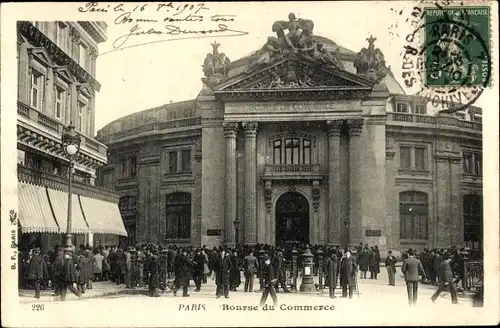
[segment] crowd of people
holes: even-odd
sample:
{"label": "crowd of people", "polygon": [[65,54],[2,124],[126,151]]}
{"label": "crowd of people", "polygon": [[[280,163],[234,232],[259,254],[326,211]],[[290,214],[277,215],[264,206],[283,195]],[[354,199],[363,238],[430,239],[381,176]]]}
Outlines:
{"label": "crowd of people", "polygon": [[[342,250],[340,246],[302,245],[296,244],[282,247],[260,244],[253,246],[241,245],[234,247],[202,248],[153,245],[144,245],[132,247],[101,246],[95,247],[81,245],[77,250],[57,246],[52,250],[42,252],[39,247],[20,254],[20,289],[35,289],[35,297],[40,298],[40,290],[54,290],[54,295],[64,300],[68,289],[80,298],[87,289],[92,289],[92,283],[96,281],[111,281],[117,284],[125,284],[126,288],[147,287],[150,297],[157,297],[167,291],[172,291],[175,296],[182,288],[182,296],[189,297],[188,288],[190,281],[194,282],[195,292],[199,292],[210,276],[215,282],[216,286],[215,294],[217,298],[222,296],[229,298],[230,291],[236,291],[241,285],[243,272],[245,292],[253,292],[254,278],[258,278],[259,290],[263,291],[262,302],[270,295],[276,303],[276,293],[282,288],[286,294],[293,286],[293,277],[298,278],[303,267],[303,253],[307,247],[313,256],[313,276],[322,273],[324,284],[316,288],[329,287],[330,298],[335,298],[335,289],[340,284],[343,297],[352,297],[357,288],[358,271],[360,279],[379,279],[381,258],[378,247],[362,244],[349,250]],[[419,282],[438,284],[440,289],[444,288],[443,281],[448,279],[440,272],[443,261],[449,263],[455,283],[463,279],[463,270],[464,266],[461,249],[453,247],[448,250],[424,250],[421,254],[417,254],[412,250],[402,253],[402,260],[406,261],[411,258],[417,258],[422,269],[417,275]],[[389,285],[395,286],[396,264],[399,260],[390,251],[384,260],[389,279]],[[405,279],[408,274],[403,263]]]}

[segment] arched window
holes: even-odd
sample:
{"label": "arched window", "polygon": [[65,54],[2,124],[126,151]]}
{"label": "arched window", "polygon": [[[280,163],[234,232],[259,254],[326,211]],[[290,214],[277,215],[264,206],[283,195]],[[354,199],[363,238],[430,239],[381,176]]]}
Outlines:
{"label": "arched window", "polygon": [[400,238],[408,240],[422,240],[428,238],[427,232],[428,206],[428,197],[426,193],[414,191],[407,191],[399,193],[400,221]]}
{"label": "arched window", "polygon": [[474,249],[477,249],[481,247],[483,219],[483,212],[482,195],[464,195],[463,198],[464,231],[464,241],[466,245]]}
{"label": "arched window", "polygon": [[191,224],[191,194],[182,192],[177,192],[166,195],[166,226],[167,224],[166,235],[166,239],[190,239],[191,231],[190,232]]}
{"label": "arched window", "polygon": [[276,164],[280,164],[282,163],[281,148],[281,144],[282,144],[281,140],[275,140],[273,143],[273,163]]}

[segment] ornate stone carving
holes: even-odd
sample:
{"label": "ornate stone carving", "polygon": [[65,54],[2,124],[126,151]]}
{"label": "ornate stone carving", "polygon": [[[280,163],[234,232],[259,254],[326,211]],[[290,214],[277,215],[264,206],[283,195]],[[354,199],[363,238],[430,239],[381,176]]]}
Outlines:
{"label": "ornate stone carving", "polygon": [[272,208],[272,181],[270,180],[266,180],[265,183],[264,192],[264,196],[266,208],[267,211],[270,212]]}
{"label": "ornate stone carving", "polygon": [[[324,49],[322,44],[312,39],[314,24],[313,20],[303,19],[297,19],[294,13],[290,13],[288,17],[288,21],[275,21],[272,26],[272,31],[277,33],[277,37],[269,37],[265,45],[253,55],[251,62],[245,71],[248,73],[252,72],[263,66],[275,61],[282,59],[285,54],[292,53],[298,53],[315,60],[319,61],[323,64],[331,66],[339,67],[339,62],[335,54]],[[284,34],[287,29],[288,33]]]}
{"label": "ornate stone carving", "polygon": [[349,135],[352,136],[358,136],[361,134],[363,126],[363,119],[350,119],[352,120],[347,120],[347,124],[349,129]]}
{"label": "ornate stone carving", "polygon": [[258,123],[256,122],[243,122],[242,125],[244,130],[245,136],[251,136],[255,137],[257,133]]}
{"label": "ornate stone carving", "polygon": [[228,57],[223,53],[219,53],[218,49],[220,45],[216,42],[211,44],[213,48],[212,53],[208,53],[206,57],[202,66],[205,77],[201,79],[205,85],[211,87],[221,82],[225,77],[227,79],[230,68],[230,61]]}
{"label": "ornate stone carving", "polygon": [[98,49],[94,47],[90,47],[89,52],[89,54],[92,60],[96,60],[98,56]]}
{"label": "ornate stone carving", "polygon": [[81,38],[80,32],[75,28],[73,26],[70,31],[70,36],[73,43],[79,43]]}
{"label": "ornate stone carving", "polygon": [[312,203],[313,209],[316,213],[318,211],[320,202],[320,191],[319,182],[318,180],[314,180],[313,182],[312,191]]}
{"label": "ornate stone carving", "polygon": [[368,48],[364,48],[357,54],[355,59],[354,64],[357,70],[357,74],[366,75],[366,77],[376,81],[377,82],[385,76],[388,71],[385,60],[384,56],[380,49],[374,47],[374,43],[377,39],[371,36],[365,40],[367,40],[369,44]]}
{"label": "ornate stone carving", "polygon": [[328,124],[328,136],[340,137],[344,123],[344,121],[342,120],[336,120],[332,121],[329,121]]}
{"label": "ornate stone carving", "polygon": [[227,138],[233,137],[234,138],[236,137],[238,129],[238,123],[236,122],[223,122],[224,136]]}

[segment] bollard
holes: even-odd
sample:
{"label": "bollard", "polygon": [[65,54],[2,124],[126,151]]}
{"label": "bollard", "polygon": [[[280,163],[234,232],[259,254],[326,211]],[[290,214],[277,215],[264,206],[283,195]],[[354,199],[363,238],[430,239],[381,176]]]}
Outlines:
{"label": "bollard", "polygon": [[323,257],[324,253],[321,248],[316,252],[318,256],[318,273],[319,287],[320,291],[323,287]]}
{"label": "bollard", "polygon": [[292,251],[292,290],[293,292],[297,292],[297,287],[298,269],[298,265],[297,261],[298,257],[298,253],[296,249],[294,248]]}

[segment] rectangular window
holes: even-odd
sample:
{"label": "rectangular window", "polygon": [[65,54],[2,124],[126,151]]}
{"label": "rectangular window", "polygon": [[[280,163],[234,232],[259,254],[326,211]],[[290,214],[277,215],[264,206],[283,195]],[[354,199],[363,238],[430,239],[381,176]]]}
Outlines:
{"label": "rectangular window", "polygon": [[285,139],[285,164],[299,164],[300,154],[300,140],[298,139]]}
{"label": "rectangular window", "polygon": [[282,162],[281,145],[281,140],[275,140],[273,143],[273,163],[278,165],[283,163]]}
{"label": "rectangular window", "polygon": [[400,149],[400,168],[403,169],[411,169],[411,148],[407,146],[401,146]]}
{"label": "rectangular window", "polygon": [[482,154],[478,153],[475,153],[474,156],[474,174],[478,175],[482,175]]}
{"label": "rectangular window", "polygon": [[30,97],[30,105],[34,108],[41,110],[42,108],[43,90],[44,80],[44,76],[40,73],[37,71],[33,70],[31,74]]}
{"label": "rectangular window", "polygon": [[472,174],[474,166],[473,155],[472,153],[464,152],[463,155],[463,169],[464,173],[468,174]]}
{"label": "rectangular window", "polygon": [[82,133],[85,131],[85,119],[86,107],[87,107],[85,103],[79,101],[78,104],[78,114],[76,130]]}
{"label": "rectangular window", "polygon": [[310,140],[303,139],[303,164],[311,164],[311,144]]}
{"label": "rectangular window", "polygon": [[137,171],[137,161],[136,157],[132,157],[130,160],[131,163],[130,168],[130,176],[132,177],[136,177]]}
{"label": "rectangular window", "polygon": [[119,161],[121,177],[124,178],[128,176],[127,169],[126,160],[121,160]]}
{"label": "rectangular window", "polygon": [[191,171],[191,151],[189,150],[183,150],[181,151],[182,167],[182,171],[185,172]]}
{"label": "rectangular window", "polygon": [[425,157],[426,152],[426,148],[416,148],[414,149],[415,159],[415,169],[423,171],[426,170],[426,155]]}
{"label": "rectangular window", "polygon": [[17,164],[23,165],[25,164],[25,160],[26,156],[25,151],[21,150],[18,149],[17,152]]}
{"label": "rectangular window", "polygon": [[401,113],[409,113],[408,104],[404,103],[397,103],[396,106],[396,112]]}
{"label": "rectangular window", "polygon": [[414,104],[414,113],[417,114],[426,114],[426,109],[425,105],[420,104],[416,104],[415,106]]}
{"label": "rectangular window", "polygon": [[86,120],[86,135],[91,136],[92,136],[92,130],[91,132],[92,124],[91,126],[92,114],[92,109],[89,107],[87,107],[85,118]]}
{"label": "rectangular window", "polygon": [[59,22],[56,22],[55,30],[56,36],[56,42],[57,46],[63,50],[65,52],[67,52],[67,43],[68,37],[67,33],[68,29],[66,24],[63,22],[57,21]]}
{"label": "rectangular window", "polygon": [[79,65],[83,68],[88,71],[88,59],[89,55],[88,54],[88,50],[86,46],[82,43],[80,43],[79,48]]}
{"label": "rectangular window", "polygon": [[177,161],[178,156],[176,151],[173,151],[168,153],[168,157],[169,173],[176,173],[178,168]]}
{"label": "rectangular window", "polygon": [[55,118],[60,119],[58,120],[63,120],[65,111],[66,94],[65,90],[56,86],[55,89],[55,99],[54,114]]}

